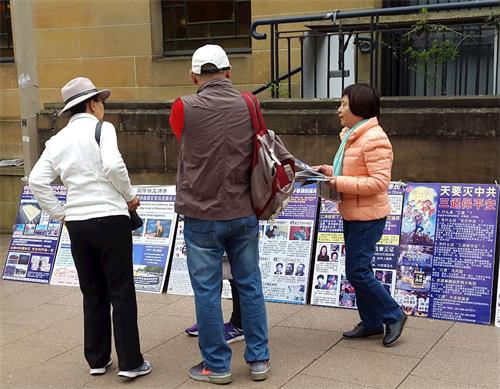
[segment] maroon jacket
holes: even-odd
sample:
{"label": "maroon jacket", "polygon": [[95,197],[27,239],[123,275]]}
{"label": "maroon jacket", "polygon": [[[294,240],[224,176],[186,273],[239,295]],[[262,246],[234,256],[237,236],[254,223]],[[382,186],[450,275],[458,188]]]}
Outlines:
{"label": "maroon jacket", "polygon": [[196,95],[185,96],[177,99],[172,107],[170,122],[173,131],[181,143],[178,165],[175,211],[189,217],[207,220],[227,220],[253,215],[254,211],[252,205],[250,189],[251,166],[253,155],[253,130],[248,110],[245,101],[228,78],[216,78],[203,85]]}

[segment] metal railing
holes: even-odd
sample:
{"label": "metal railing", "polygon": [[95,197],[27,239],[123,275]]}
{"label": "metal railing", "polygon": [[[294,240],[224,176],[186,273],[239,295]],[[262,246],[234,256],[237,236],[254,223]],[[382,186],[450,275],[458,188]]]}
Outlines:
{"label": "metal railing", "polygon": [[[381,89],[382,95],[393,96],[476,95],[484,94],[495,95],[499,93],[500,42],[498,20],[500,5],[499,0],[483,0],[477,1],[358,10],[335,11],[324,14],[255,20],[251,26],[251,33],[254,39],[266,39],[268,34],[257,32],[258,27],[268,25],[270,44],[270,81],[253,93],[269,89],[273,98],[284,96],[293,97],[300,93],[300,97],[339,97],[340,91],[349,83],[364,81]],[[473,10],[479,8],[488,8],[489,16],[467,16],[458,19],[446,17],[447,12],[440,12],[437,24],[441,29],[422,32],[416,31],[417,22],[379,21],[382,16],[418,14],[424,12],[428,15],[438,15],[439,11]],[[280,30],[282,25],[300,22],[321,22],[304,30]],[[444,52],[448,49],[455,50],[449,58],[426,58],[423,54],[436,54],[436,47]],[[341,19],[369,18],[348,23]],[[286,92],[280,90],[285,81],[287,85]],[[337,68],[331,68],[336,59]],[[417,19],[428,20],[424,15]],[[300,81],[294,76],[300,74]],[[283,52],[287,53],[283,61]]]}

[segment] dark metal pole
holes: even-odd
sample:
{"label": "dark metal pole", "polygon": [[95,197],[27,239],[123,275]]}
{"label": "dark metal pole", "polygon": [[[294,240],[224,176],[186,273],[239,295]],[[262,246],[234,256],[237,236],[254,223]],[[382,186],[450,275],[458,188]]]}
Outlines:
{"label": "dark metal pole", "polygon": [[270,42],[270,65],[271,69],[270,73],[271,81],[271,97],[275,99],[275,95],[274,74],[274,52],[275,48],[274,43],[275,43],[274,39],[275,33],[275,25],[271,23],[270,30],[270,35],[271,33]]}
{"label": "dark metal pole", "polygon": [[287,53],[288,69],[287,67],[288,73],[288,98],[291,98],[291,53],[291,38],[289,37],[287,37]]}
{"label": "dark metal pole", "polygon": [[301,61],[301,76],[300,85],[301,90],[300,93],[300,97],[303,98],[304,96],[304,74],[303,70],[304,66],[304,55],[303,51],[304,39],[302,35],[299,39],[300,43]]}
{"label": "dark metal pole", "polygon": [[279,77],[280,79],[279,72],[279,36],[278,25],[275,25],[275,71],[274,80],[276,80],[276,89],[275,87],[276,96],[274,97],[278,98],[280,97],[280,93],[279,89],[280,87],[280,82]]}
{"label": "dark metal pole", "polygon": [[327,34],[327,46],[328,44],[327,51],[327,68],[326,72],[327,88],[327,98],[330,98],[330,62],[331,51],[330,47],[331,41],[331,35],[329,34]]}

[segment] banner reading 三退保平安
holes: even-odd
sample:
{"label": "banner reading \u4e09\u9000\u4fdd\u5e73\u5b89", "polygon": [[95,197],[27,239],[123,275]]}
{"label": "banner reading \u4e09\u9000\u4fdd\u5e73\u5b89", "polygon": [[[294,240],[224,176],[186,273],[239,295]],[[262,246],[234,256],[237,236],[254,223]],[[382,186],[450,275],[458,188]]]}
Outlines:
{"label": "banner reading \u4e09\u9000\u4fdd\u5e73\u5b89", "polygon": [[498,187],[490,184],[450,184],[428,183],[408,183],[405,196],[401,235],[401,244],[396,287],[396,300],[400,303],[407,314],[442,319],[486,324],[490,322],[497,222],[498,214]]}

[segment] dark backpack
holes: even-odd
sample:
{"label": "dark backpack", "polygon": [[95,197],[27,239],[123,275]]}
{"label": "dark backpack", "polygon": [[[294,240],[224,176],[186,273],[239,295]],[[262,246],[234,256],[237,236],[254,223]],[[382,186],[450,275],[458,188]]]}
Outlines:
{"label": "dark backpack", "polygon": [[274,131],[267,129],[260,107],[258,99],[252,94],[248,92],[243,92],[242,95],[247,105],[251,117],[252,123],[255,133],[253,158],[251,178],[251,193],[253,205],[256,215],[261,220],[266,220],[274,218],[286,205],[293,191],[296,169],[293,155],[288,152],[280,138]]}

